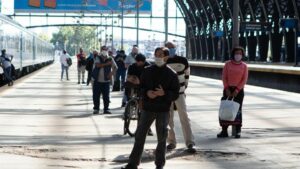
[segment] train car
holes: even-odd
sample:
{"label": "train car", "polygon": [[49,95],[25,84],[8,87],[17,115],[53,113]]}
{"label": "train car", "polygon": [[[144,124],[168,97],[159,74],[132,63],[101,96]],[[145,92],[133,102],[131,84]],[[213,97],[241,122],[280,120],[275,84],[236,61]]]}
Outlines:
{"label": "train car", "polygon": [[[4,15],[0,14],[0,50],[6,49],[6,53],[14,56],[12,62],[15,67],[16,71],[16,78],[29,73],[45,65],[52,63],[54,60],[54,46],[51,44],[43,40],[38,37],[33,33],[29,31],[16,22]],[[1,78],[0,81],[3,85],[3,78]]]}

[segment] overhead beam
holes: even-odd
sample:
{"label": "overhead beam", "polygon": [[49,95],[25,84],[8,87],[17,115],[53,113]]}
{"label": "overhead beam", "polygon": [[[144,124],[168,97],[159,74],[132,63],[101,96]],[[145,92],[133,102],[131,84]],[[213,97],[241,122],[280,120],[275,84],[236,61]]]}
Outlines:
{"label": "overhead beam", "polygon": [[[57,27],[74,26],[86,26],[103,27],[111,27],[112,25],[106,24],[52,24],[50,25],[38,25],[28,26],[25,28],[29,29],[43,27]],[[140,28],[138,29],[144,31],[148,31],[152,32],[165,34],[165,32],[163,31],[154,30],[150,29]],[[183,38],[185,38],[185,36],[172,33],[168,33],[168,35],[175,36]],[[136,27],[123,26],[125,27],[122,28],[129,29],[136,29]],[[114,27],[121,28],[123,27],[119,26],[113,25],[113,28]]]}

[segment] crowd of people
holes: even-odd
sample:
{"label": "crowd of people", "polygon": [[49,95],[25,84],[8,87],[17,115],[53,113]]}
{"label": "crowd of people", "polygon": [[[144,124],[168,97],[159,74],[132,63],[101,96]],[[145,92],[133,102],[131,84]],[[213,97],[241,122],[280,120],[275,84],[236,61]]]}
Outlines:
{"label": "crowd of people", "polygon": [[[153,135],[150,127],[155,120],[156,133],[157,135],[157,145],[155,153],[155,164],[157,169],[162,169],[166,162],[166,151],[170,151],[176,148],[177,141],[175,132],[174,113],[177,112],[179,117],[187,152],[192,153],[196,152],[195,145],[195,141],[187,108],[186,99],[187,96],[185,92],[188,87],[190,72],[190,68],[187,58],[176,55],[176,46],[171,42],[167,42],[165,46],[156,48],[154,54],[154,60],[152,64],[147,61],[145,56],[139,52],[138,46],[134,45],[131,51],[127,56],[123,50],[118,51],[116,57],[106,46],[102,46],[99,52],[95,50],[87,57],[81,48],[80,52],[77,56],[78,83],[85,84],[85,70],[89,73],[86,81],[87,85],[92,84],[93,98],[93,114],[100,114],[100,97],[102,94],[103,104],[103,114],[111,114],[109,107],[110,101],[110,91],[123,91],[123,97],[121,107],[125,106],[129,98],[130,88],[128,84],[138,86],[139,90],[139,96],[142,102],[141,112],[137,129],[133,148],[129,157],[129,163],[122,169],[136,169],[140,163],[145,142],[147,135]],[[242,106],[244,94],[244,89],[248,76],[248,72],[247,65],[241,60],[245,56],[244,49],[240,47],[236,47],[232,51],[230,60],[226,62],[222,74],[222,79],[224,88],[221,100],[224,100],[230,97],[240,105],[236,118],[232,121],[218,119],[222,130],[217,136],[217,138],[229,137],[227,129],[230,125],[234,126],[235,132],[234,138],[241,138],[242,116]],[[69,57],[64,50],[61,60],[62,68],[61,79],[63,79],[63,72],[66,71],[66,77],[68,81],[68,65],[67,61]],[[112,83],[112,90],[109,88]]]}

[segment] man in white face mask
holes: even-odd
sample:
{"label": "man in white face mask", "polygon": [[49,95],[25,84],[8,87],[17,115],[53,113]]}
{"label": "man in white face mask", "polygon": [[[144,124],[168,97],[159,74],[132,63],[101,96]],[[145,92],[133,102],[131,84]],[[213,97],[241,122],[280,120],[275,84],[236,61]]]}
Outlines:
{"label": "man in white face mask", "polygon": [[178,98],[179,84],[178,79],[174,71],[166,65],[164,59],[166,58],[162,48],[157,48],[155,51],[155,64],[145,68],[141,76],[140,87],[141,85],[141,92],[143,104],[143,111],[141,115],[137,131],[135,137],[135,143],[129,158],[129,163],[122,169],[137,169],[140,163],[146,137],[148,131],[152,123],[155,121],[156,125],[157,140],[158,141],[155,153],[155,164],[157,169],[161,169],[164,167],[166,159],[165,157],[166,151],[166,141],[168,130],[167,128],[169,119],[169,112],[172,101],[176,100]]}
{"label": "man in white face mask", "polygon": [[93,92],[93,98],[94,108],[93,114],[99,114],[100,106],[100,96],[102,93],[103,103],[104,103],[103,114],[112,114],[109,110],[110,90],[110,81],[112,78],[112,74],[117,70],[115,69],[114,68],[114,62],[112,58],[108,57],[108,49],[106,46],[102,46],[101,49],[100,56],[97,56],[94,60],[94,68],[92,73],[93,81],[94,79]]}

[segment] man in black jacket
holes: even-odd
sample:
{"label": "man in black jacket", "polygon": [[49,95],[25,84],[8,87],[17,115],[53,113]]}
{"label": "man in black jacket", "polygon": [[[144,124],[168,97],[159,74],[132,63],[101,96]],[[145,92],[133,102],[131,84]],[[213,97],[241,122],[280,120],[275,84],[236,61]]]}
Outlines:
{"label": "man in black jacket", "polygon": [[169,112],[171,103],[178,98],[179,94],[179,82],[176,74],[173,70],[166,66],[164,53],[163,48],[157,48],[155,51],[155,65],[146,68],[142,74],[141,79],[141,83],[143,104],[143,108],[144,112],[142,112],[140,121],[137,130],[135,137],[135,143],[129,158],[129,163],[122,169],[137,169],[137,167],[140,163],[146,137],[148,131],[150,127],[154,120],[156,120],[156,127],[157,137],[158,141],[155,153],[155,163],[157,169],[161,169],[164,167],[166,159],[165,157],[166,149],[166,141],[168,133],[168,129],[167,129],[169,118]]}

